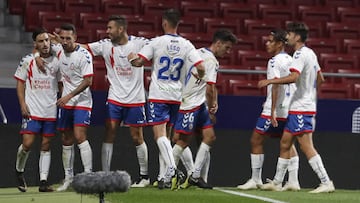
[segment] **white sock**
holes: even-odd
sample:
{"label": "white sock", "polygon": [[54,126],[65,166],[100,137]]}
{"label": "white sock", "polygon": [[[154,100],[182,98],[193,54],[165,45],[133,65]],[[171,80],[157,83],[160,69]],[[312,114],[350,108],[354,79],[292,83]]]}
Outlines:
{"label": "white sock", "polygon": [[205,182],[208,182],[208,174],[210,166],[210,162],[211,158],[210,157],[210,153],[207,153],[205,158],[205,162],[203,167],[200,173],[200,177],[202,177]]}
{"label": "white sock", "polygon": [[145,142],[143,142],[143,144],[136,146],[137,157],[138,159],[140,170],[140,175],[148,175],[148,151],[147,146]]}
{"label": "white sock", "polygon": [[319,154],[316,155],[309,159],[309,161],[308,161],[311,166],[313,170],[317,175],[322,183],[326,183],[326,182],[330,181],[330,179],[324,166],[321,158]]}
{"label": "white sock", "polygon": [[180,157],[182,162],[184,166],[187,171],[187,174],[188,176],[192,174],[194,170],[194,162],[193,158],[192,153],[189,147],[186,147],[183,151]]}
{"label": "white sock", "polygon": [[90,145],[88,141],[89,140],[86,140],[80,144],[78,144],[78,146],[80,150],[81,159],[83,164],[84,170],[84,172],[91,172],[92,170],[92,150]]}
{"label": "white sock", "polygon": [[274,181],[275,184],[282,184],[283,180],[287,170],[290,160],[291,159],[284,159],[280,157],[279,156],[277,164],[276,173],[273,181]]}
{"label": "white sock", "polygon": [[172,148],[170,142],[170,141],[166,136],[162,136],[157,139],[157,143],[159,150],[160,154],[162,157],[166,165],[166,170],[164,175],[165,179],[169,180],[174,174],[175,173],[176,165],[175,167],[174,157],[172,152]]}
{"label": "white sock", "polygon": [[251,154],[251,160],[252,176],[251,178],[256,182],[262,182],[262,170],[264,159],[264,154]]}
{"label": "white sock", "polygon": [[62,156],[63,165],[65,174],[65,179],[71,179],[74,175],[73,171],[74,159],[74,145],[67,146],[63,145]]}
{"label": "white sock", "polygon": [[49,172],[50,165],[51,161],[51,152],[49,151],[41,151],[40,154],[39,163],[39,167],[40,181],[43,180],[47,180]]}
{"label": "white sock", "polygon": [[194,165],[194,171],[192,176],[195,178],[199,178],[200,176],[201,171],[206,161],[206,158],[210,155],[208,155],[210,152],[210,146],[202,142],[200,145],[199,149],[197,153]]}
{"label": "white sock", "polygon": [[164,179],[164,175],[166,170],[166,165],[159,151],[159,168],[158,181],[160,181],[163,177]]}
{"label": "white sock", "polygon": [[30,152],[29,151],[27,152],[23,150],[23,145],[21,144],[18,149],[16,163],[16,170],[19,172],[24,172],[25,166]]}
{"label": "white sock", "polygon": [[289,176],[288,177],[288,182],[294,183],[298,183],[298,177],[299,161],[299,157],[297,156],[293,156],[295,157],[291,157],[289,162],[288,169]]}
{"label": "white sock", "polygon": [[112,157],[113,151],[113,143],[103,143],[102,146],[102,155],[101,153],[102,169],[103,171],[108,172],[110,171]]}
{"label": "white sock", "polygon": [[178,166],[179,161],[181,157],[182,152],[183,154],[184,149],[180,146],[176,144],[173,146],[173,153],[175,165]]}

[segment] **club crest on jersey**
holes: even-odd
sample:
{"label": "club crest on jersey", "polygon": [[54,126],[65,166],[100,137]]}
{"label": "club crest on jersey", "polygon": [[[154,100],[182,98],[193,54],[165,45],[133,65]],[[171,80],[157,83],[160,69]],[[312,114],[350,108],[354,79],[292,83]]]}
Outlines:
{"label": "club crest on jersey", "polygon": [[167,45],[167,52],[171,55],[175,55],[179,53],[181,49],[177,44],[170,43],[172,44]]}

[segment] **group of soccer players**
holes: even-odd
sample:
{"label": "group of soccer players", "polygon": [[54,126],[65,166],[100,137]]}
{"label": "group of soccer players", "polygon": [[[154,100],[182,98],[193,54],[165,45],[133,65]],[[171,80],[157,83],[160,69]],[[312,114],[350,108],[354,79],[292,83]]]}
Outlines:
{"label": "group of soccer players", "polygon": [[[150,184],[148,173],[148,151],[143,135],[143,126],[151,125],[159,151],[159,174],[156,182],[157,188],[184,188],[193,185],[209,189],[213,187],[207,183],[210,161],[210,149],[216,138],[213,127],[216,120],[215,115],[218,109],[217,91],[215,86],[219,63],[217,58],[229,53],[237,40],[236,35],[225,29],[220,29],[213,34],[213,40],[209,47],[197,49],[190,42],[176,34],[180,19],[180,12],[174,9],[164,11],[162,18],[163,35],[149,40],[142,37],[128,36],[127,31],[127,23],[125,18],[120,16],[110,16],[107,26],[108,39],[86,44],[76,44],[76,30],[72,24],[64,24],[57,35],[48,34],[45,29],[38,29],[32,34],[36,53],[25,56],[16,70],[17,91],[23,119],[21,133],[24,139],[17,152],[16,170],[19,191],[25,192],[27,188],[23,174],[27,158],[36,133],[43,136],[39,163],[40,177],[40,193],[53,191],[47,181],[51,157],[49,143],[57,128],[62,134],[63,149],[64,183],[57,190],[62,192],[70,186],[73,178],[74,144],[78,145],[85,172],[92,172],[92,150],[87,138],[87,128],[90,124],[92,101],[90,87],[92,83],[93,69],[92,56],[102,56],[105,62],[108,80],[110,85],[106,104],[107,110],[106,131],[101,153],[103,171],[109,171],[111,163],[116,130],[121,122],[128,126],[136,149],[139,166],[139,180],[134,183],[132,187],[144,187]],[[267,45],[267,51],[275,56],[268,62],[268,80],[259,81],[259,88],[268,86],[268,94],[262,114],[258,121],[252,137],[252,149],[251,160],[253,172],[252,178],[244,185],[238,186],[239,189],[252,189],[259,188],[275,190],[297,190],[301,188],[297,179],[298,157],[293,144],[296,137],[314,170],[318,175],[322,183],[314,192],[331,192],[335,189],[327,174],[320,158],[312,144],[312,133],[314,129],[314,116],[316,112],[316,84],[323,80],[316,57],[311,49],[304,46],[307,34],[306,28],[303,24],[291,23],[286,32],[282,30],[271,31]],[[281,141],[281,149],[275,179],[266,184],[261,183],[261,170],[264,157],[262,146],[265,134],[281,134],[285,128]],[[146,61],[152,61],[151,81],[147,101],[145,95],[143,76]],[[189,146],[193,134],[201,139],[194,162]],[[283,51],[286,42],[295,48],[293,59]],[[176,168],[180,159],[187,170],[187,178],[183,182],[184,174]],[[288,169],[290,181],[282,188],[283,177]],[[60,100],[57,97],[57,91],[61,92]],[[51,39],[59,43],[50,43]],[[296,85],[281,85],[293,83]],[[171,145],[171,136],[174,146]]]}

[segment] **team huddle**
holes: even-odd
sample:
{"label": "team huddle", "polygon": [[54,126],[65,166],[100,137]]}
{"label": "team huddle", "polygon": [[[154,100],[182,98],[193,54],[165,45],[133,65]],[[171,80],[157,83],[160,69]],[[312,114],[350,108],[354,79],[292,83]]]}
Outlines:
{"label": "team huddle", "polygon": [[[62,158],[65,176],[64,182],[56,191],[65,191],[70,187],[74,174],[74,145],[77,144],[85,172],[92,172],[92,150],[87,138],[87,129],[90,124],[93,103],[90,89],[93,75],[93,56],[102,56],[106,66],[109,87],[106,108],[105,134],[101,152],[102,171],[110,171],[113,147],[117,129],[121,122],[128,126],[135,146],[139,167],[139,179],[133,183],[132,187],[145,187],[150,185],[148,169],[148,150],[143,135],[143,126],[152,126],[154,138],[159,150],[159,170],[157,180],[152,183],[160,189],[169,188],[173,190],[180,188],[186,188],[192,185],[207,189],[213,188],[208,182],[208,174],[210,166],[210,150],[216,138],[213,126],[216,121],[215,115],[218,109],[217,91],[215,86],[219,65],[218,58],[230,53],[233,45],[237,43],[237,37],[227,29],[220,29],[214,32],[212,42],[209,47],[196,49],[191,42],[177,34],[180,17],[180,12],[172,8],[163,12],[162,23],[164,35],[150,39],[128,35],[126,18],[119,16],[110,16],[107,25],[108,39],[86,44],[76,44],[76,30],[73,24],[63,24],[58,34],[51,34],[41,27],[33,32],[34,52],[23,58],[14,76],[17,81],[17,92],[23,120],[20,133],[23,137],[23,141],[18,150],[16,162],[16,172],[19,190],[26,193],[27,185],[23,174],[30,149],[37,134],[43,135],[39,163],[40,183],[39,192],[55,191],[47,181],[50,165],[51,156],[49,144],[57,129],[62,134]],[[314,116],[316,112],[316,88],[323,80],[316,57],[312,50],[304,46],[307,34],[306,27],[300,23],[290,23],[286,32],[279,29],[270,32],[266,46],[269,53],[273,55],[268,64],[267,80],[259,81],[259,88],[267,86],[268,95],[262,112],[251,139],[252,147],[251,157],[252,177],[246,184],[237,186],[239,189],[300,190],[297,172],[299,166],[297,153],[293,144],[296,138],[322,183],[312,193],[331,192],[335,189],[322,163],[321,158],[312,145],[312,133],[314,129]],[[277,135],[281,137],[281,147],[275,179],[263,185],[261,178],[261,172],[264,156],[262,147],[265,135]],[[152,61],[151,81],[147,98],[145,97],[144,80],[144,63]],[[189,147],[193,135],[200,139],[195,160]],[[284,52],[285,42],[294,47],[295,51],[293,58]],[[186,175],[176,167],[181,160],[186,169]],[[289,170],[289,181],[282,187],[285,172]]]}

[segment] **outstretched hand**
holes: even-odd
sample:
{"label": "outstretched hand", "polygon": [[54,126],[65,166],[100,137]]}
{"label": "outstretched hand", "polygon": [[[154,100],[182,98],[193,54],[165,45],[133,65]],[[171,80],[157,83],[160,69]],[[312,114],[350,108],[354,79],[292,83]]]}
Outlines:
{"label": "outstretched hand", "polygon": [[258,83],[258,88],[260,88],[268,86],[270,84],[269,80],[260,80]]}

